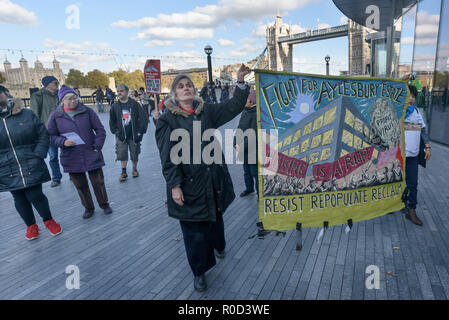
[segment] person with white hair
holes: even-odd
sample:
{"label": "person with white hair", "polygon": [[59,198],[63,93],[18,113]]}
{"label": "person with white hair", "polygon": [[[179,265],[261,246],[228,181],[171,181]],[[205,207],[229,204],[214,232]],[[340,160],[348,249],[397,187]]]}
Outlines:
{"label": "person with white hair", "polygon": [[[199,96],[193,82],[188,75],[178,75],[172,83],[169,97],[164,100],[164,104],[167,111],[157,120],[156,139],[160,154],[163,174],[166,181],[167,203],[169,216],[180,220],[188,260],[194,276],[194,288],[200,292],[207,289],[205,273],[216,264],[215,256],[221,259],[225,257],[225,248],[226,244],[224,231],[223,214],[235,198],[232,181],[222,155],[220,164],[215,160],[211,163],[204,161],[201,156],[209,144],[205,142],[200,145],[201,151],[193,149],[194,141],[200,141],[205,131],[211,129],[216,129],[233,119],[244,110],[249,91],[243,77],[251,71],[243,64],[238,72],[239,85],[234,94],[234,98],[224,103],[216,104],[205,103]],[[189,135],[190,154],[183,155],[180,163],[170,157],[180,154],[171,150],[178,143],[172,140],[171,136],[174,131],[180,132],[181,128]],[[198,121],[202,130],[193,129],[198,127]]]}

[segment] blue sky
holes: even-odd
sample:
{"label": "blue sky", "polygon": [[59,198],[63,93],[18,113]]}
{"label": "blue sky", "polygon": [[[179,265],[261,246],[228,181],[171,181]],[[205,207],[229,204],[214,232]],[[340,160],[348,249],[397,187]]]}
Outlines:
{"label": "blue sky", "polygon": [[[294,26],[294,31],[344,24],[344,17],[331,0],[267,0],[251,1],[247,0],[159,1],[132,0],[128,1],[85,0],[71,1],[44,0],[40,1],[22,0],[0,0],[0,26],[3,37],[0,47],[0,60],[4,61],[5,55],[15,68],[22,54],[32,65],[37,57],[46,67],[50,66],[54,56],[60,61],[65,72],[72,67],[86,72],[96,68],[108,72],[122,67],[130,70],[142,69],[146,58],[161,58],[162,69],[200,67],[207,66],[203,47],[209,43],[214,48],[213,59],[214,66],[243,62],[253,58],[261,53],[266,44],[264,33],[266,24],[273,22],[279,10],[284,22]],[[347,70],[347,58],[348,42],[346,37],[294,46],[294,71],[323,74],[325,70],[324,56],[328,53],[331,57],[331,74],[339,74],[339,70]],[[72,8],[79,10],[79,29],[69,28],[74,22]]]}

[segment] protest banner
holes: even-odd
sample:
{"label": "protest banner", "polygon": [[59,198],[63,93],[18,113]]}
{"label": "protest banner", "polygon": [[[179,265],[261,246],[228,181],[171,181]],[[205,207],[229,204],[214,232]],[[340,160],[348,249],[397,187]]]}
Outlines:
{"label": "protest banner", "polygon": [[160,60],[154,60],[148,59],[145,64],[144,71],[146,89],[146,93],[149,94],[160,94],[161,92],[161,71]]}
{"label": "protest banner", "polygon": [[402,209],[404,205],[401,198],[405,188],[405,173],[404,120],[409,94],[406,82],[389,79],[324,76],[256,70],[259,140],[259,219],[266,229],[277,230],[295,229],[297,223],[301,223],[303,227],[318,227],[345,224],[350,220],[354,222],[371,219]]}

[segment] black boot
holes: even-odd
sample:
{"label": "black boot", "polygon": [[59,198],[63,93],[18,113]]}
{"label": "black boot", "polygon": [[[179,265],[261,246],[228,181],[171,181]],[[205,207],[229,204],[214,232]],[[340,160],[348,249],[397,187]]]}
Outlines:
{"label": "black boot", "polygon": [[240,195],[240,197],[244,197],[254,192],[255,191],[248,191],[247,190],[243,191]]}
{"label": "black boot", "polygon": [[225,250],[219,251],[215,249],[214,250],[215,256],[219,259],[224,259],[226,255],[226,254]]}
{"label": "black boot", "polygon": [[422,221],[418,218],[416,213],[416,209],[409,209],[408,213],[406,214],[406,218],[410,220],[415,224],[421,226],[423,225]]}
{"label": "black boot", "polygon": [[202,275],[194,277],[194,287],[196,291],[201,292],[205,291],[207,288],[207,284],[205,276],[205,274],[202,274]]}

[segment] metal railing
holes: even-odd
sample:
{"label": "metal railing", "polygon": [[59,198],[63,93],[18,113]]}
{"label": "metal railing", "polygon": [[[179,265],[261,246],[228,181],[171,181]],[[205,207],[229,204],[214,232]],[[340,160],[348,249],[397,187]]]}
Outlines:
{"label": "metal railing", "polygon": [[[94,97],[90,96],[81,96],[80,99],[81,103],[86,104],[95,104],[96,102]],[[22,100],[24,103],[25,108],[29,108],[30,106],[30,98],[22,98]]]}
{"label": "metal railing", "polygon": [[[96,101],[94,97],[90,96],[81,96],[80,98],[80,102],[83,104],[88,105],[92,105],[96,104]],[[24,103],[25,108],[30,108],[30,98],[22,98],[22,100]],[[160,96],[161,99],[163,99],[169,94],[167,93],[161,93]],[[106,99],[103,99],[103,103],[107,103]],[[117,98],[114,100],[117,101]]]}

